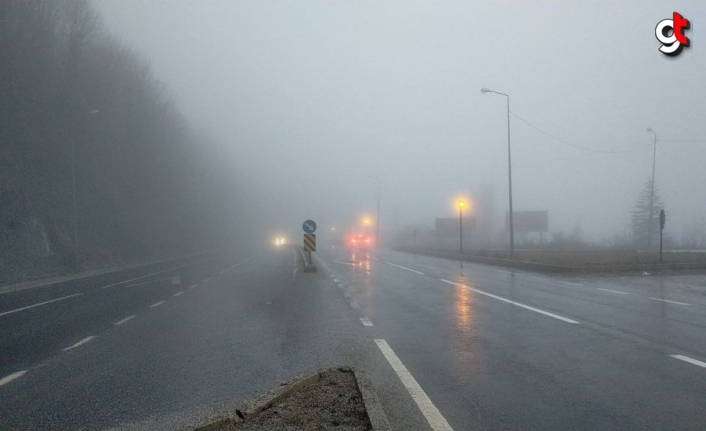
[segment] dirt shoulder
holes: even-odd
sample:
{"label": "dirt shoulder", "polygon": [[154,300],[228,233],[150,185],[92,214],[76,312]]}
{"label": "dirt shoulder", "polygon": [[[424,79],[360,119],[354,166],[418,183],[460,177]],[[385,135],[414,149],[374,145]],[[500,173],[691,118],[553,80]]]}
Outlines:
{"label": "dirt shoulder", "polygon": [[244,410],[237,410],[237,417],[222,418],[202,427],[196,428],[196,431],[223,431],[227,430],[260,431],[288,431],[292,430],[311,431],[327,430],[346,431],[366,431],[373,430],[353,370],[342,368],[325,370],[306,378],[291,382],[285,383],[254,401]]}

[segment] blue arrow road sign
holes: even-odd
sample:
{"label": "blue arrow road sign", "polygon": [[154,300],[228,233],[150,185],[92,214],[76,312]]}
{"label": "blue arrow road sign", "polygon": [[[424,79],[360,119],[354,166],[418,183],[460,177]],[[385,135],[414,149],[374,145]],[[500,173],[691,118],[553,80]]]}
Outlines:
{"label": "blue arrow road sign", "polygon": [[303,224],[303,231],[306,233],[313,233],[315,232],[317,227],[316,223],[312,220],[306,220]]}

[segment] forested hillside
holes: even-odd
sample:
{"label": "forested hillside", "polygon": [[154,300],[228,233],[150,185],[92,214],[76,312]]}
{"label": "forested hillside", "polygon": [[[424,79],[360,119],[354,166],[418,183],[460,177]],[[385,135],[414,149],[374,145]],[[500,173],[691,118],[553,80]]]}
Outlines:
{"label": "forested hillside", "polygon": [[238,213],[235,203],[235,174],[222,165],[210,144],[196,137],[174,106],[165,88],[152,75],[147,62],[108,35],[86,1],[22,0],[0,1],[0,284],[30,277],[154,259],[198,251],[218,244],[217,240],[225,240]]}

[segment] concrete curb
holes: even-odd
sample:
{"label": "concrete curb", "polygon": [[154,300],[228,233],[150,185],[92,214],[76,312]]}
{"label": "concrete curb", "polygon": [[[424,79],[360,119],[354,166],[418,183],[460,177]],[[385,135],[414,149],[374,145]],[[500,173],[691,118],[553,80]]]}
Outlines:
{"label": "concrete curb", "polygon": [[372,427],[373,431],[392,431],[391,427],[377,395],[370,380],[365,372],[361,370],[351,369],[355,377],[358,389],[361,395],[363,402],[365,408]]}
{"label": "concrete curb", "polygon": [[[322,371],[318,371],[312,374],[297,380],[286,386],[275,391],[274,395],[269,396],[265,401],[260,402],[246,411],[235,410],[239,418],[222,418],[205,425],[194,428],[194,431],[209,431],[216,430],[225,426],[235,424],[241,421],[246,421],[257,416],[261,412],[271,407],[276,403],[286,398],[295,392],[305,387],[316,383],[321,379]],[[373,431],[392,431],[391,427],[377,395],[370,380],[365,372],[348,367],[338,367],[337,370],[354,374],[356,386],[361,398]]]}
{"label": "concrete curb", "polygon": [[296,246],[296,248],[298,252],[301,259],[304,274],[305,273],[310,273],[317,272],[317,268],[313,263],[308,265],[307,260],[302,247],[300,246]]}

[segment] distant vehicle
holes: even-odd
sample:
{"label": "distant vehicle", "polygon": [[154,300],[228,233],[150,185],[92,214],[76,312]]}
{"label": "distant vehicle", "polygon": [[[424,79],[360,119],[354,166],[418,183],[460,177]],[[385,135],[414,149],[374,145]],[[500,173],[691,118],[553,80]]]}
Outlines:
{"label": "distant vehicle", "polygon": [[366,235],[354,235],[349,238],[347,242],[347,246],[352,249],[369,249],[373,244],[370,237]]}

